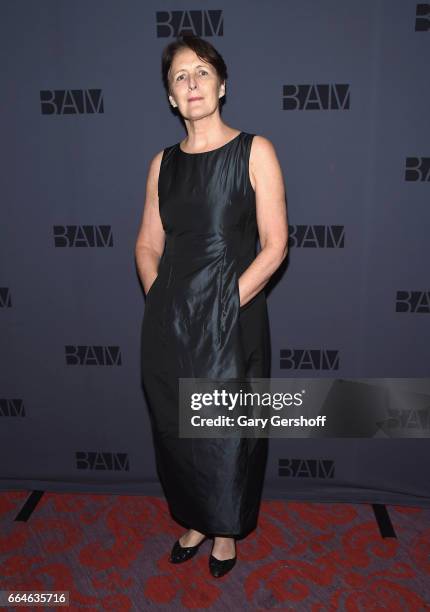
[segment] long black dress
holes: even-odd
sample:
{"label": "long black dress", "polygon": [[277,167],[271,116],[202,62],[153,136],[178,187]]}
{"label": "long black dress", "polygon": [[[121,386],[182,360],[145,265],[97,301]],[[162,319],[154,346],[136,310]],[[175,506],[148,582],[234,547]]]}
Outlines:
{"label": "long black dress", "polygon": [[180,524],[210,535],[243,537],[256,528],[268,450],[268,438],[218,438],[204,439],[178,438],[179,377],[227,378],[250,377],[268,377],[270,373],[270,341],[266,297],[262,290],[243,306],[239,306],[238,278],[255,257],[257,232],[255,194],[249,179],[249,157],[253,134],[242,132],[216,150],[200,153],[186,153],[176,144],[163,150],[158,187],[160,216],[166,236],[165,248],[159,264],[158,274],[147,295],[142,328],[142,380],[149,405],[158,475],[172,516]]}

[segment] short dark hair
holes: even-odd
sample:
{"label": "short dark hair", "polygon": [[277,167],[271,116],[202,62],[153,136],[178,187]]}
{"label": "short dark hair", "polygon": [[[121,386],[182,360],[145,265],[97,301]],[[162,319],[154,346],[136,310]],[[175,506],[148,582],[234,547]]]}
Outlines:
{"label": "short dark hair", "polygon": [[214,47],[211,43],[197,36],[190,34],[185,34],[179,37],[164,48],[162,55],[162,75],[163,83],[167,93],[170,94],[169,85],[169,71],[175,55],[179,50],[187,47],[193,50],[200,59],[213,66],[216,71],[221,83],[227,79],[227,67],[221,55]]}

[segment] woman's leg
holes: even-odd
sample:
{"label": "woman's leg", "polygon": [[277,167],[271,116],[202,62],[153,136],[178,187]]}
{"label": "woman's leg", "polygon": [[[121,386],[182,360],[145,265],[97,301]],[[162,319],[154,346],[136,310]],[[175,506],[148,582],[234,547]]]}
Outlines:
{"label": "woman's leg", "polygon": [[182,547],[189,547],[198,545],[206,536],[202,533],[198,531],[190,528],[187,532],[180,537],[179,542]]}
{"label": "woman's leg", "polygon": [[231,537],[215,537],[212,551],[212,555],[219,560],[224,560],[234,558],[236,555],[235,539]]}

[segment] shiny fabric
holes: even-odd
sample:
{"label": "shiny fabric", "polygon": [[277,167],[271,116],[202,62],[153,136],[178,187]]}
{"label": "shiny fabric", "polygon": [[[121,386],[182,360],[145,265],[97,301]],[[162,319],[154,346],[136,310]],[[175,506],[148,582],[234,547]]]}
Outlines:
{"label": "shiny fabric", "polygon": [[238,278],[256,256],[257,225],[254,193],[249,177],[249,156],[253,134],[242,132],[231,141],[212,151],[194,154],[182,151],[178,143],[163,150],[158,187],[160,216],[166,236],[165,248],[159,264],[158,275],[147,293],[142,330],[142,380],[147,397],[153,432],[157,471],[173,518],[181,524],[206,534],[243,537],[256,527],[268,449],[268,439],[187,439],[178,437],[178,417],[179,377],[231,378],[252,376],[268,378],[270,370],[269,330],[266,299],[263,290],[240,309]]}

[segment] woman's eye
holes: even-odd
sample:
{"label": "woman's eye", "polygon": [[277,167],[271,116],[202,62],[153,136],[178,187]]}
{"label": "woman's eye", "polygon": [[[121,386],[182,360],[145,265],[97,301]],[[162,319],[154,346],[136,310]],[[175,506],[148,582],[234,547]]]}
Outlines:
{"label": "woman's eye", "polygon": [[[199,73],[205,75],[210,74],[205,69],[201,69],[200,71],[199,69]],[[183,80],[182,77],[186,76],[183,73],[176,78],[176,81]]]}

